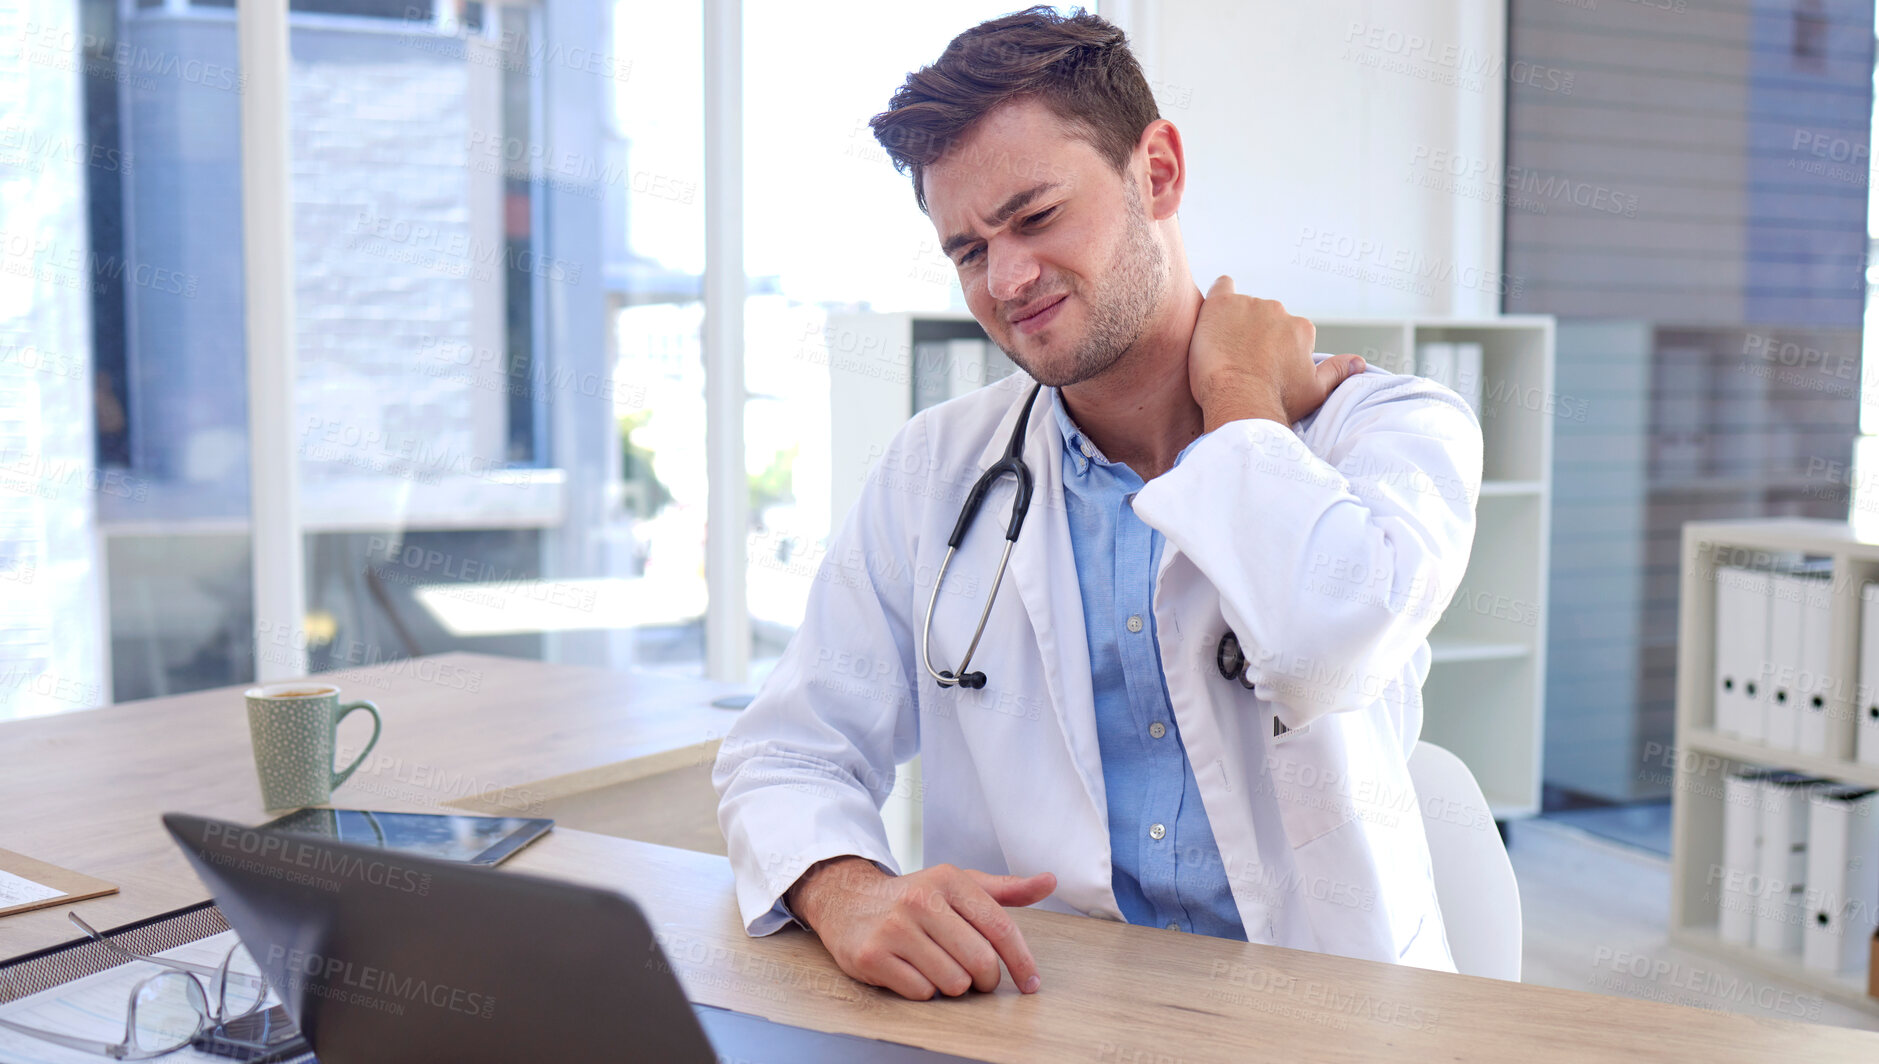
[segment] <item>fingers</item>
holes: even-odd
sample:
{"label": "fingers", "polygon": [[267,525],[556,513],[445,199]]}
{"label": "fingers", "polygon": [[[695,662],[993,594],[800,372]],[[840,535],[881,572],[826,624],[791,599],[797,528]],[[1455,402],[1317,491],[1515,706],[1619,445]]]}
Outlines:
{"label": "fingers", "polygon": [[1006,906],[1027,906],[1043,900],[1055,890],[1056,882],[1054,874],[1046,872],[1024,877],[991,874],[974,869],[966,869],[966,873],[973,883],[988,894],[998,904]]}
{"label": "fingers", "polygon": [[[926,982],[949,998],[956,998],[979,983],[979,979],[966,970],[951,951],[934,940],[926,927],[908,925],[894,936],[894,951],[917,971]],[[998,965],[992,966],[992,989],[998,988]]]}
{"label": "fingers", "polygon": [[[968,884],[951,894],[953,907],[996,951],[1011,974],[1014,983],[1022,993],[1035,993],[1042,981],[1036,963],[1017,925],[996,899],[974,884]],[[1030,879],[1049,876],[1054,890],[1054,876],[1044,873]],[[1049,894],[1047,890],[1036,901]]]}
{"label": "fingers", "polygon": [[1235,291],[1232,279],[1228,276],[1222,274],[1208,290],[1207,298],[1211,298],[1217,295],[1230,295]]}
{"label": "fingers", "polygon": [[1350,355],[1341,355],[1325,359],[1314,366],[1314,377],[1322,392],[1327,395],[1345,380],[1364,371],[1366,364],[1360,356]]}
{"label": "fingers", "polygon": [[1049,896],[1057,882],[1050,872],[1027,877],[993,875],[942,864],[889,881],[895,888],[889,905],[847,923],[828,919],[829,928],[818,932],[840,966],[853,977],[915,1000],[925,1000],[937,993],[954,997],[974,988],[987,992],[995,990],[1007,968],[1021,993],[1035,993],[1041,982],[1035,961],[1004,905],[1028,905]]}
{"label": "fingers", "polygon": [[[954,909],[946,908],[934,914],[927,922],[926,929],[930,937],[970,978],[969,985],[983,992],[991,992],[998,987],[1002,974],[1000,955],[985,937]],[[935,979],[936,985],[949,994],[963,991],[963,986],[956,992]]]}
{"label": "fingers", "polygon": [[889,954],[877,959],[868,969],[856,974],[865,982],[886,988],[906,998],[913,1000],[929,1000],[935,993],[937,988],[917,969],[903,958]]}

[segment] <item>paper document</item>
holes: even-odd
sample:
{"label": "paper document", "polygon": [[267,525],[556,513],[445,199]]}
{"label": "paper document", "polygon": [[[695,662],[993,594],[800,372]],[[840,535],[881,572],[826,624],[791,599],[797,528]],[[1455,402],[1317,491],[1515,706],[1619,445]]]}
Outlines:
{"label": "paper document", "polygon": [[[41,1029],[112,1043],[124,1038],[127,1006],[132,987],[149,975],[172,970],[144,961],[133,961],[0,1005],[0,1018]],[[105,1057],[64,1047],[0,1026],[0,1059],[13,1064],[98,1064]],[[237,939],[233,929],[157,954],[161,956],[209,966],[217,966]],[[164,1064],[228,1063],[228,1059],[187,1047],[159,1058]],[[0,968],[0,980],[6,979],[6,971]]]}
{"label": "paper document", "polygon": [[63,895],[65,891],[33,881],[0,869],[0,909],[41,901]]}

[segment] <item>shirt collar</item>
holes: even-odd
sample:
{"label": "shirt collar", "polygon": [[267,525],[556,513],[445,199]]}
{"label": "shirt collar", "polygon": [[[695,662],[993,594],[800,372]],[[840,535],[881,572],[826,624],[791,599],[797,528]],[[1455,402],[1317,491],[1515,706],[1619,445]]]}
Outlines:
{"label": "shirt collar", "polygon": [[1070,416],[1062,399],[1060,388],[1052,387],[1049,391],[1052,403],[1052,411],[1064,443],[1065,451],[1072,459],[1076,474],[1080,477],[1086,475],[1093,461],[1106,465],[1110,463],[1081,431]]}
{"label": "shirt collar", "polygon": [[[1079,477],[1086,476],[1093,463],[1107,466],[1111,463],[1081,431],[1070,416],[1062,400],[1060,388],[1053,387],[1048,389],[1051,400],[1053,414],[1064,443],[1065,451],[1072,459],[1076,473]],[[1204,433],[1183,448],[1173,463],[1178,466],[1190,450],[1208,435]]]}

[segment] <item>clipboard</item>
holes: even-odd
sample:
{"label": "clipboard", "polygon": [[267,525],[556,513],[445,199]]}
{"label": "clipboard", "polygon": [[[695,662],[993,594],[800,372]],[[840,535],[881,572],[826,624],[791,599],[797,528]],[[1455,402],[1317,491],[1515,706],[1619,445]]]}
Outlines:
{"label": "clipboard", "polygon": [[75,872],[10,851],[0,849],[0,870],[61,892],[51,897],[0,908],[0,918],[13,914],[115,893],[119,887],[102,880]]}

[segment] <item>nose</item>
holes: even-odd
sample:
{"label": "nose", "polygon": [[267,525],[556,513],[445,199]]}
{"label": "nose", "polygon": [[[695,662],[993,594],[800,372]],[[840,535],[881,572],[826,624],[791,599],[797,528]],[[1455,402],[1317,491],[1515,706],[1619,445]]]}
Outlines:
{"label": "nose", "polygon": [[1011,301],[1038,277],[1039,271],[1036,259],[1025,251],[1020,243],[995,239],[986,246],[988,294],[997,301]]}

